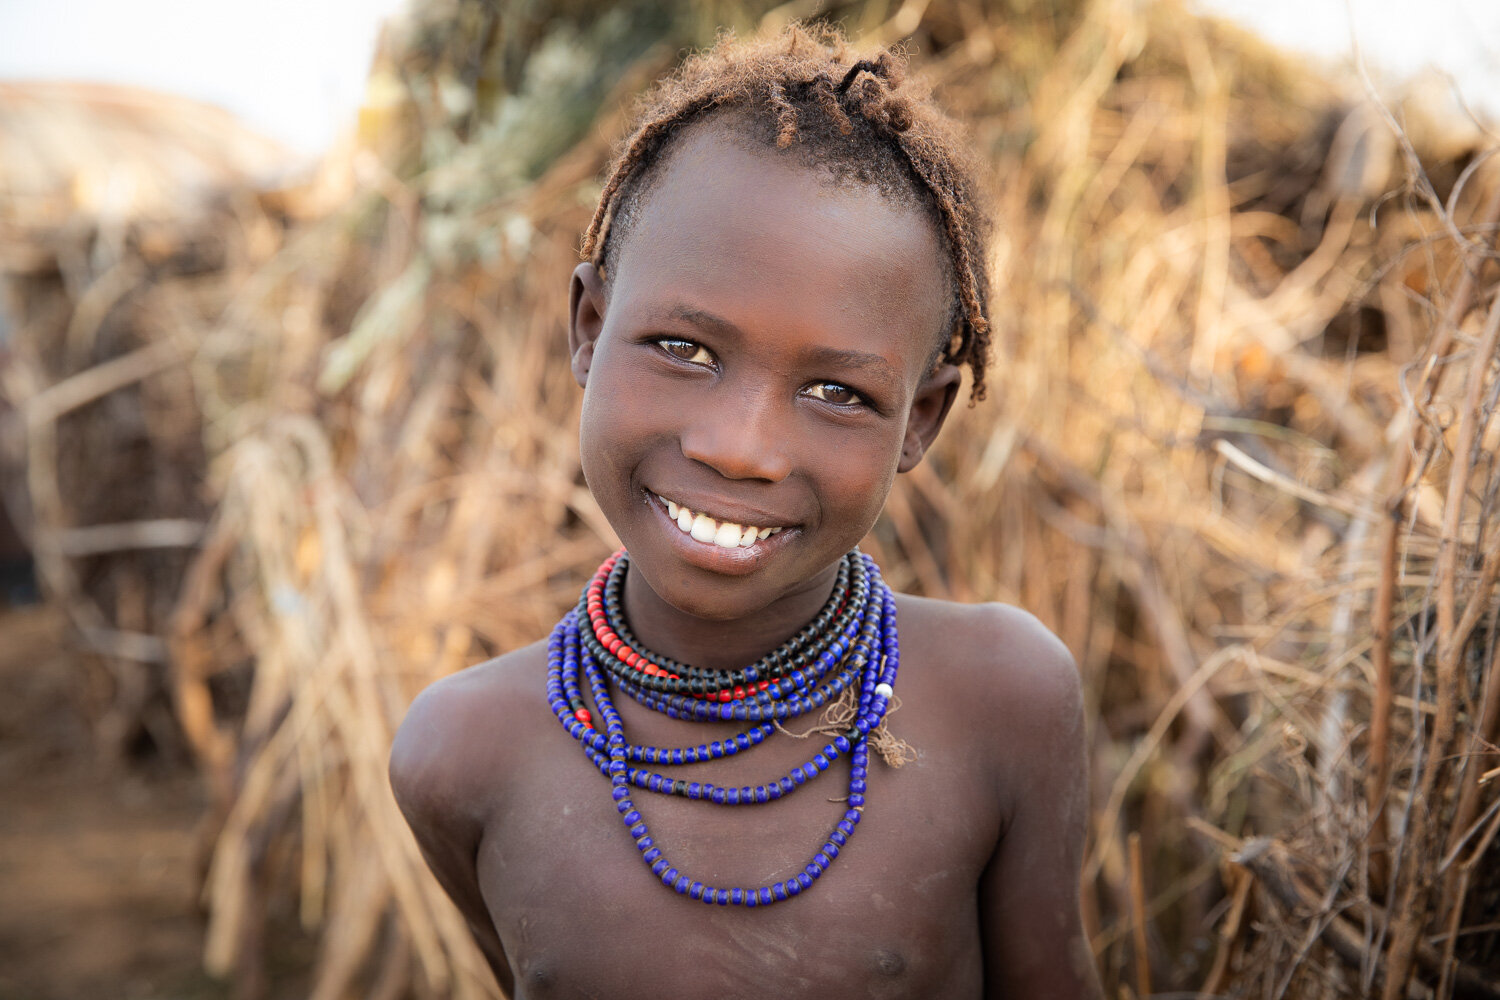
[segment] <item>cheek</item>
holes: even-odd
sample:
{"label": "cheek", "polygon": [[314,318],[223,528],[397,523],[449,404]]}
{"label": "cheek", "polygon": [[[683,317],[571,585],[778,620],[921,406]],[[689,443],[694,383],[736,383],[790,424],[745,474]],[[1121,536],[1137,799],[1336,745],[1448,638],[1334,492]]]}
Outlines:
{"label": "cheek", "polygon": [[641,373],[630,371],[618,364],[600,363],[609,360],[606,355],[596,359],[585,390],[580,417],[580,460],[587,485],[608,512],[611,499],[632,488],[632,481],[642,457],[670,431],[666,423],[669,414],[658,394],[641,390]]}
{"label": "cheek", "polygon": [[823,446],[807,457],[808,467],[816,470],[824,493],[842,514],[874,523],[894,482],[899,455],[899,440],[885,435],[860,434],[830,435],[825,431],[822,437]]}
{"label": "cheek", "polygon": [[616,395],[616,388],[596,365],[586,387],[580,416],[580,463],[589,488],[602,504],[607,501],[608,492],[616,486],[629,436],[626,432],[629,415]]}

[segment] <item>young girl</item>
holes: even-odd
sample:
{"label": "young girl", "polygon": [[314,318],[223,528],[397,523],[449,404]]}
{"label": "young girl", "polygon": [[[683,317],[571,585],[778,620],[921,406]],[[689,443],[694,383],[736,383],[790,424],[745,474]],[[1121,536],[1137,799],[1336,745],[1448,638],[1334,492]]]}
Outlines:
{"label": "young girl", "polygon": [[607,183],[569,292],[572,370],[583,389],[582,464],[590,488],[623,543],[549,639],[438,682],[418,699],[397,735],[390,768],[397,798],[435,874],[463,913],[506,994],[518,997],[1096,997],[1099,991],[1079,919],[1078,878],[1086,805],[1079,681],[1068,651],[1029,614],[1003,605],[964,606],[891,593],[855,546],[873,525],[897,474],[915,467],[940,430],[967,366],[982,397],[988,339],[983,220],[954,133],[889,52],[859,58],[837,36],[796,28],[759,45],[720,44],[659,87]]}

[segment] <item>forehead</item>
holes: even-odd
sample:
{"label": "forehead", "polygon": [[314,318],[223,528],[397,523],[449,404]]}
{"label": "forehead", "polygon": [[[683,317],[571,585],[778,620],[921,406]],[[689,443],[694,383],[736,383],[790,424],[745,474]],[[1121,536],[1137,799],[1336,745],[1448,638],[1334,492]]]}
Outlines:
{"label": "forehead", "polygon": [[687,298],[690,307],[737,312],[770,325],[820,331],[828,336],[913,344],[923,360],[944,334],[950,294],[944,272],[944,246],[929,215],[918,206],[895,200],[873,186],[836,179],[829,171],[786,151],[762,148],[716,127],[696,128],[676,144],[634,216],[610,278],[612,306],[635,308],[656,299]]}

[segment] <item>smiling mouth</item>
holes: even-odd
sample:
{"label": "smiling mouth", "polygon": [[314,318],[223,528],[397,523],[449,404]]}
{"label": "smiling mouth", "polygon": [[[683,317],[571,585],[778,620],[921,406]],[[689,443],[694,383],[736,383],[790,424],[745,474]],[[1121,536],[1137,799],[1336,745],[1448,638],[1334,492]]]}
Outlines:
{"label": "smiling mouth", "polygon": [[729,549],[748,548],[757,542],[783,531],[785,526],[761,526],[736,523],[715,518],[677,503],[658,494],[652,494],[664,507],[681,532],[699,542]]}

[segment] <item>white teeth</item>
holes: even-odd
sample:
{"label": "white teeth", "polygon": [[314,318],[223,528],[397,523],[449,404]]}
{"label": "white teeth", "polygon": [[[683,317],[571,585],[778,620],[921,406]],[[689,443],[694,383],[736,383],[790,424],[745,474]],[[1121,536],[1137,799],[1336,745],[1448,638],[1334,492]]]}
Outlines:
{"label": "white teeth", "polygon": [[746,526],[730,522],[720,522],[705,514],[696,513],[684,506],[657,495],[657,499],[663,504],[669,516],[677,522],[678,528],[700,542],[710,543],[727,548],[750,547],[758,541],[782,531],[783,527],[764,527]]}
{"label": "white teeth", "polygon": [[717,523],[711,518],[703,514],[699,514],[693,519],[689,533],[695,540],[706,543],[714,541],[717,531]]}

